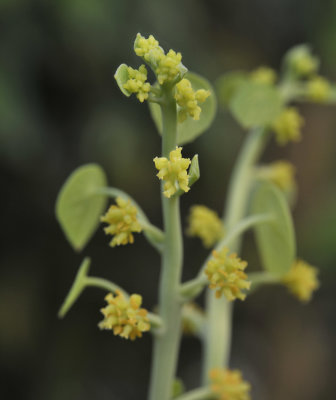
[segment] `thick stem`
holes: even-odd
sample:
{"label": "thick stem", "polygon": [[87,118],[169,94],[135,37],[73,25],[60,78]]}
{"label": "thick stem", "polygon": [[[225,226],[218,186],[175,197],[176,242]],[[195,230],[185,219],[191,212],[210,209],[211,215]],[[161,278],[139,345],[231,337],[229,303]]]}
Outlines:
{"label": "thick stem", "polygon": [[[169,400],[171,396],[172,384],[175,375],[177,364],[180,339],[181,313],[181,304],[179,300],[179,289],[181,277],[183,253],[182,246],[182,236],[180,220],[179,200],[179,196],[174,196],[168,199],[162,193],[162,199],[163,215],[165,235],[162,257],[162,266],[159,289],[159,312],[165,326],[163,334],[154,339],[153,360],[151,374],[151,381],[149,397],[150,400]],[[176,134],[176,103],[173,99],[170,93],[167,93],[165,104],[161,106],[163,123],[163,132],[162,155],[169,158],[169,154],[176,146],[177,141]]]}
{"label": "thick stem", "polygon": [[[234,227],[245,215],[251,187],[253,169],[254,165],[259,158],[265,146],[267,135],[267,131],[263,128],[258,128],[251,131],[239,155],[230,181],[227,201],[224,218],[226,229],[230,232]],[[207,384],[208,378],[209,370],[218,367],[227,367],[229,361],[231,341],[232,319],[232,303],[229,303],[224,297],[217,299],[210,293],[207,294],[207,302],[208,328],[204,343],[204,359],[203,382]],[[231,251],[239,252],[242,238],[238,236],[231,242],[230,247]]]}

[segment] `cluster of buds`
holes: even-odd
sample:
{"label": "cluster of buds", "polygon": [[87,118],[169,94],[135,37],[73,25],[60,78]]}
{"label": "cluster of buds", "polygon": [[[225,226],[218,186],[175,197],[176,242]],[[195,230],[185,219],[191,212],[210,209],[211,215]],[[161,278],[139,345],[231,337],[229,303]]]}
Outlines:
{"label": "cluster of buds", "polygon": [[224,230],[222,222],[218,216],[216,212],[202,205],[193,205],[190,211],[189,220],[189,226],[187,232],[190,236],[194,236],[198,237],[202,240],[204,247],[209,248],[213,246],[216,242],[224,236]]}
{"label": "cluster of buds", "polygon": [[254,82],[267,85],[272,85],[276,82],[277,78],[277,74],[275,70],[269,67],[265,66],[261,66],[250,73],[250,79]]}
{"label": "cluster of buds", "polygon": [[182,149],[181,147],[176,147],[176,149],[170,152],[169,156],[169,160],[165,157],[155,157],[153,161],[154,161],[156,169],[159,170],[157,177],[161,180],[165,180],[164,187],[164,193],[165,197],[169,198],[176,193],[178,189],[180,189],[187,193],[190,189],[188,185],[189,181],[189,176],[187,170],[191,162],[189,158],[183,158],[181,153]]}
{"label": "cluster of buds", "polygon": [[176,90],[175,97],[176,101],[180,108],[178,115],[179,122],[183,122],[188,116],[192,117],[195,120],[199,120],[200,116],[201,110],[199,103],[203,103],[211,95],[209,90],[200,89],[196,91],[193,90],[191,83],[188,79],[184,78],[180,82],[176,84]]}
{"label": "cluster of buds", "polygon": [[211,390],[217,400],[249,400],[251,399],[250,395],[251,385],[247,382],[242,379],[242,373],[238,370],[233,370],[217,368],[210,371]]}
{"label": "cluster of buds", "polygon": [[297,260],[292,266],[288,273],[282,278],[282,282],[286,285],[289,291],[302,302],[308,302],[311,298],[313,293],[319,286],[319,282],[317,277],[318,269],[312,266],[301,260]]}
{"label": "cluster of buds", "polygon": [[131,204],[130,200],[126,200],[120,197],[117,197],[116,200],[117,205],[112,205],[108,210],[105,215],[101,217],[101,221],[110,224],[104,228],[105,233],[109,234],[114,236],[110,243],[111,246],[114,247],[120,245],[125,245],[129,243],[133,243],[134,239],[133,232],[141,232],[142,230],[141,226],[137,219],[137,211],[136,207]]}
{"label": "cluster of buds", "polygon": [[301,129],[304,124],[304,120],[295,107],[287,107],[272,124],[272,127],[275,132],[277,141],[279,145],[284,145],[291,141],[298,142],[301,138]]}
{"label": "cluster of buds", "polygon": [[296,185],[294,177],[295,169],[292,163],[284,160],[280,160],[265,166],[259,167],[258,172],[258,177],[269,180],[273,183],[283,191],[287,193],[293,191]]}
{"label": "cluster of buds", "polygon": [[138,98],[141,103],[148,98],[151,86],[147,81],[146,83],[147,77],[147,70],[145,65],[141,65],[138,70],[131,68],[133,67],[128,67],[127,70],[129,76],[129,80],[124,84],[124,89],[131,93],[136,93]]}
{"label": "cluster of buds", "polygon": [[142,298],[140,295],[136,294],[131,295],[129,299],[126,299],[118,290],[115,297],[111,292],[105,298],[106,302],[108,303],[106,307],[101,309],[102,314],[104,315],[104,319],[99,324],[99,328],[102,329],[113,330],[114,335],[118,335],[124,338],[133,340],[142,336],[142,333],[150,330],[150,324],[147,315],[147,310],[140,307],[142,303]]}
{"label": "cluster of buds", "polygon": [[250,288],[251,282],[247,281],[247,276],[244,271],[247,266],[247,262],[242,260],[234,253],[228,255],[229,249],[225,247],[220,251],[218,252],[214,250],[212,253],[212,257],[207,264],[205,271],[206,274],[210,283],[209,287],[216,290],[216,297],[221,297],[222,293],[230,302],[236,299],[245,300],[246,294],[242,291]]}

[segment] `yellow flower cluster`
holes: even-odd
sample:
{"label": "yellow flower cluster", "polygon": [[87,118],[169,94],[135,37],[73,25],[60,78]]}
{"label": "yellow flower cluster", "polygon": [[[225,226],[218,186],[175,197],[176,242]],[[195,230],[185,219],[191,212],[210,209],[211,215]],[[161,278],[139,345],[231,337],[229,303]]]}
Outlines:
{"label": "yellow flower cluster", "polygon": [[205,271],[206,274],[210,283],[209,287],[212,289],[216,289],[216,297],[220,298],[223,293],[230,302],[236,299],[244,300],[246,296],[242,291],[242,290],[250,288],[251,282],[247,281],[247,276],[244,271],[247,266],[247,262],[240,259],[233,253],[228,255],[229,249],[225,247],[219,252],[215,251],[211,252],[213,256],[207,264]]}
{"label": "yellow flower cluster", "polygon": [[250,393],[251,387],[249,383],[243,380],[240,370],[231,370],[227,369],[215,368],[210,371],[211,390],[218,400],[251,400]]}
{"label": "yellow flower cluster", "polygon": [[169,160],[165,157],[155,157],[153,161],[154,161],[156,169],[160,171],[157,175],[158,178],[165,181],[163,194],[169,199],[179,188],[186,192],[190,191],[190,187],[188,186],[189,176],[187,173],[187,170],[191,162],[189,158],[183,158],[181,153],[182,149],[181,147],[176,147],[176,149],[170,152],[169,156]]}
{"label": "yellow flower cluster", "polygon": [[165,54],[163,49],[159,46],[159,42],[151,35],[147,39],[142,36],[138,33],[135,43],[135,53],[139,56],[144,58],[153,68],[157,76],[159,84],[161,85],[168,81],[172,81],[179,75],[182,58],[181,53],[176,53],[173,49],[169,50],[167,54]]}
{"label": "yellow flower cluster", "polygon": [[271,68],[262,66],[251,72],[250,76],[251,80],[258,83],[270,85],[274,84],[277,78],[277,75],[275,71]]}
{"label": "yellow flower cluster", "polygon": [[286,192],[292,191],[295,186],[295,182],[294,178],[295,168],[291,162],[285,161],[280,160],[272,163],[270,165],[260,168],[260,176],[271,181],[282,190]]}
{"label": "yellow flower cluster", "polygon": [[273,128],[276,134],[276,139],[279,145],[285,145],[288,141],[292,141],[296,142],[301,139],[301,129],[304,124],[304,120],[295,107],[287,107],[280,115],[272,124],[272,128]]}
{"label": "yellow flower cluster", "polygon": [[156,51],[163,52],[163,51],[159,46],[159,42],[155,39],[153,35],[150,35],[147,39],[144,37],[139,33],[138,32],[135,43],[135,48],[134,50],[137,56],[143,57],[146,61],[150,61],[150,53],[153,49],[155,53]]}
{"label": "yellow flower cluster", "polygon": [[104,230],[106,234],[115,235],[110,243],[110,245],[113,247],[117,245],[125,245],[129,243],[134,243],[134,238],[132,232],[141,232],[142,230],[141,226],[137,219],[137,211],[136,207],[131,204],[130,200],[126,200],[117,196],[116,201],[117,205],[112,205],[108,210],[105,215],[101,217],[101,222],[105,222],[109,224],[109,226],[105,227]]}
{"label": "yellow flower cluster", "polygon": [[292,59],[292,66],[294,70],[299,76],[306,77],[316,73],[319,67],[319,60],[311,54],[309,50],[305,49],[298,53],[297,53],[296,57]]}
{"label": "yellow flower cluster", "polygon": [[287,286],[288,290],[302,302],[307,302],[311,299],[313,291],[315,291],[319,286],[319,281],[317,277],[318,269],[312,266],[301,260],[297,260],[292,266],[289,272],[282,278],[282,282]]}
{"label": "yellow flower cluster", "polygon": [[156,69],[156,74],[160,85],[168,81],[172,81],[178,75],[179,71],[179,66],[181,62],[182,58],[181,53],[177,53],[171,49],[166,55],[162,55],[158,63],[158,67]]}
{"label": "yellow flower cluster", "polygon": [[316,76],[314,77],[308,81],[307,85],[308,93],[308,98],[311,100],[318,102],[323,102],[327,100],[329,98],[331,89],[330,84],[327,79],[324,78],[320,76]]}
{"label": "yellow flower cluster", "polygon": [[100,329],[104,329],[113,330],[114,335],[118,335],[124,338],[133,340],[142,336],[142,332],[150,331],[150,324],[147,315],[147,310],[140,307],[142,303],[142,297],[137,294],[132,294],[128,300],[118,290],[115,297],[111,292],[105,297],[105,301],[108,303],[106,307],[101,309],[102,314],[104,315],[104,319],[98,325]]}
{"label": "yellow flower cluster", "polygon": [[209,90],[200,89],[195,92],[192,88],[191,82],[185,78],[176,84],[176,89],[175,98],[180,108],[178,116],[179,122],[183,122],[189,114],[194,120],[199,120],[201,111],[201,109],[198,104],[203,102],[211,95]]}
{"label": "yellow flower cluster", "polygon": [[189,226],[187,232],[190,236],[195,236],[199,237],[202,241],[204,246],[208,248],[212,247],[224,234],[223,224],[222,223],[216,212],[210,209],[205,206],[199,205],[194,205],[191,209],[189,217]]}
{"label": "yellow flower cluster", "polygon": [[137,93],[137,97],[141,103],[142,102],[147,99],[151,87],[150,83],[146,82],[147,78],[147,70],[145,65],[141,65],[138,70],[131,68],[133,67],[128,67],[127,69],[129,77],[130,78],[123,86],[128,92],[133,93]]}

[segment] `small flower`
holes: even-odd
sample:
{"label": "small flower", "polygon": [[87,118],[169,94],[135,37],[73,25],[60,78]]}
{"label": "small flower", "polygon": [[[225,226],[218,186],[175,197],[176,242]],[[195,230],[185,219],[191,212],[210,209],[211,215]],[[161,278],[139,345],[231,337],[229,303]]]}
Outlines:
{"label": "small flower", "polygon": [[178,116],[179,122],[183,122],[189,114],[194,120],[199,120],[200,116],[201,110],[199,103],[203,103],[210,95],[210,91],[208,90],[200,89],[195,92],[192,88],[191,82],[187,79],[183,78],[180,82],[176,84],[176,89],[175,98],[180,108]]}
{"label": "small flower", "polygon": [[312,75],[316,73],[319,67],[319,60],[317,57],[313,56],[309,48],[305,47],[301,47],[301,49],[296,51],[293,55],[291,59],[291,66],[296,74],[300,77],[307,77]]}
{"label": "small flower", "polygon": [[148,98],[150,89],[151,88],[150,83],[146,82],[147,78],[147,70],[145,65],[141,65],[138,70],[131,68],[133,67],[128,67],[127,69],[129,77],[130,78],[123,86],[128,92],[133,93],[137,93],[137,97],[141,103]]}
{"label": "small flower", "polygon": [[330,84],[327,79],[324,78],[320,76],[316,76],[309,80],[307,84],[308,94],[307,94],[309,99],[313,101],[319,102],[323,102],[327,100],[329,98],[331,90]]}
{"label": "small flower", "polygon": [[98,325],[100,329],[104,329],[113,330],[114,335],[118,335],[124,338],[133,340],[142,336],[142,332],[150,331],[150,324],[147,315],[147,310],[140,307],[142,303],[142,298],[140,295],[136,294],[131,295],[129,299],[125,299],[121,292],[116,291],[116,296],[110,293],[105,297],[105,301],[108,303],[106,307],[101,309],[102,314],[104,315],[104,319]]}
{"label": "small flower", "polygon": [[317,277],[318,269],[301,260],[297,260],[292,266],[288,273],[282,278],[282,282],[287,286],[288,290],[302,302],[307,302],[311,300],[312,294],[319,286],[319,281]]}
{"label": "small flower", "polygon": [[210,371],[211,390],[218,400],[251,400],[250,391],[251,387],[249,383],[243,380],[240,370],[231,370],[227,369],[215,368]]}
{"label": "small flower", "polygon": [[159,46],[159,42],[155,39],[153,35],[150,35],[147,39],[144,37],[139,33],[138,32],[135,42],[135,46],[134,50],[137,56],[143,57],[146,61],[149,61],[151,51],[162,53],[163,53],[163,51]]}
{"label": "small flower", "polygon": [[181,53],[177,53],[171,49],[168,53],[160,58],[158,62],[158,66],[155,71],[160,85],[168,81],[172,81],[176,78],[180,71],[179,67],[181,63],[182,57]]}
{"label": "small flower", "polygon": [[285,161],[280,160],[272,163],[266,166],[259,167],[259,177],[269,180],[285,192],[289,192],[293,190],[296,186],[294,178],[295,168],[292,163]]}
{"label": "small flower", "polygon": [[252,81],[263,84],[269,85],[273,85],[277,79],[277,75],[275,71],[271,68],[262,66],[251,72],[250,77]]}
{"label": "small flower", "polygon": [[228,256],[229,249],[225,247],[219,252],[215,251],[211,252],[213,256],[207,264],[205,271],[206,274],[210,283],[209,287],[212,289],[216,289],[216,297],[219,298],[223,293],[230,302],[236,299],[244,300],[247,295],[241,291],[250,288],[251,282],[247,281],[247,276],[244,271],[247,266],[247,262],[242,260],[234,253]]}
{"label": "small flower", "polygon": [[130,200],[126,200],[120,197],[117,197],[116,200],[117,205],[112,205],[108,210],[105,215],[101,217],[101,222],[105,222],[109,224],[109,226],[105,227],[104,230],[106,234],[115,235],[109,245],[113,247],[120,245],[125,245],[129,243],[134,243],[134,238],[132,232],[141,232],[142,230],[141,226],[137,219],[137,210],[135,206],[131,205]]}
{"label": "small flower", "polygon": [[222,223],[216,212],[204,206],[200,205],[192,206],[189,217],[189,227],[187,233],[191,236],[195,236],[199,237],[202,241],[204,246],[208,248],[212,247],[224,234],[223,224]]}
{"label": "small flower", "polygon": [[301,139],[301,129],[304,124],[304,120],[295,107],[288,107],[283,111],[277,119],[273,122],[272,127],[274,130],[276,135],[276,139],[279,145],[285,145],[288,141],[292,141],[296,142]]}
{"label": "small flower", "polygon": [[164,185],[164,190],[163,194],[169,199],[180,187],[184,192],[188,192],[191,189],[188,185],[189,175],[187,174],[187,170],[191,162],[189,158],[182,158],[181,152],[182,148],[177,146],[176,149],[170,152],[169,156],[169,160],[165,157],[155,157],[153,161],[154,161],[156,169],[159,170],[157,177],[162,180],[166,181]]}

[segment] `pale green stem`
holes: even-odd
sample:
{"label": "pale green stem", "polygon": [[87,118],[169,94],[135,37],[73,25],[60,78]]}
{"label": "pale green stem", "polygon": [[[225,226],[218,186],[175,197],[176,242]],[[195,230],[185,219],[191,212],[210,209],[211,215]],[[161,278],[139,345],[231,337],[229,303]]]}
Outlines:
{"label": "pale green stem", "polygon": [[182,395],[175,398],[174,400],[208,400],[215,399],[215,397],[213,393],[209,387],[201,387],[188,392],[183,394]]}
{"label": "pale green stem", "polygon": [[[162,200],[163,216],[165,236],[162,258],[162,265],[159,288],[159,309],[160,315],[165,325],[165,330],[161,336],[155,337],[154,341],[149,398],[151,400],[169,400],[171,396],[172,384],[175,375],[177,364],[180,340],[181,320],[181,305],[178,294],[181,277],[183,253],[179,203],[179,196],[173,196],[168,199],[161,193]],[[177,142],[177,137],[176,126],[177,122],[176,115],[176,103],[172,96],[171,92],[167,90],[165,94],[165,103],[161,107],[162,112],[163,130],[162,155],[168,158],[171,151],[175,149]]]}
{"label": "pale green stem", "polygon": [[[238,222],[244,217],[250,193],[254,165],[259,158],[265,145],[267,137],[267,131],[263,128],[257,128],[251,131],[239,155],[230,181],[224,221],[227,230],[231,231]],[[206,299],[206,308],[208,316],[208,330],[204,342],[204,359],[203,382],[208,384],[208,378],[209,372],[212,368],[221,367],[227,367],[230,355],[232,320],[232,303],[229,303],[224,296],[218,299],[208,291]],[[231,251],[239,252],[241,243],[241,235],[234,239],[229,246]]]}
{"label": "pale green stem", "polygon": [[266,284],[276,284],[281,282],[281,276],[276,275],[266,271],[259,271],[261,272],[256,272],[249,274],[249,279],[251,282],[251,287],[248,293],[248,296],[260,287]]}

